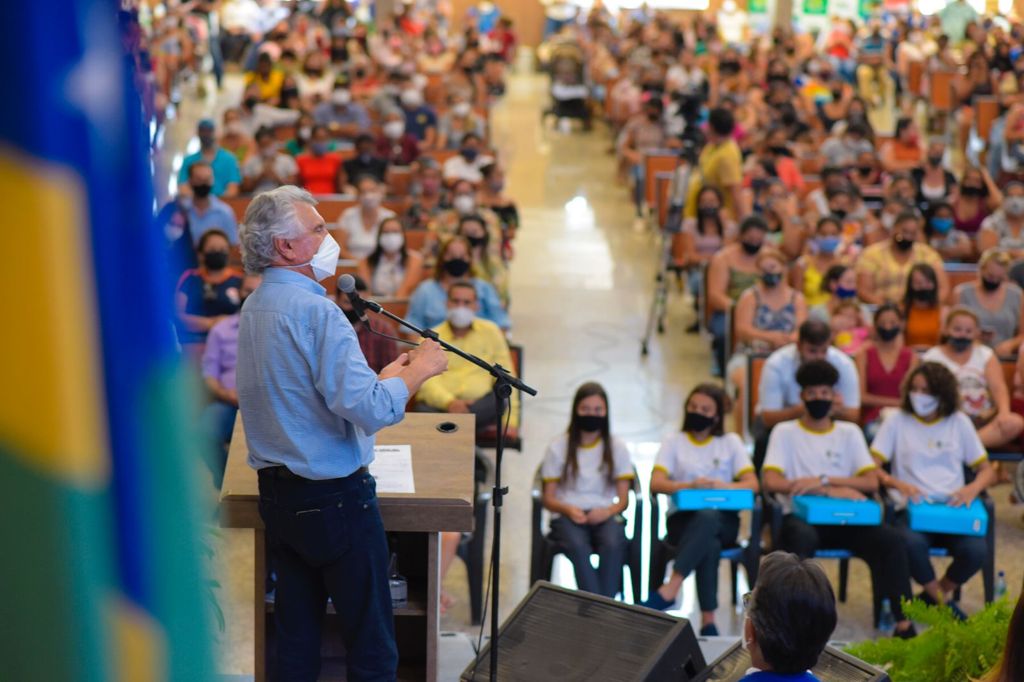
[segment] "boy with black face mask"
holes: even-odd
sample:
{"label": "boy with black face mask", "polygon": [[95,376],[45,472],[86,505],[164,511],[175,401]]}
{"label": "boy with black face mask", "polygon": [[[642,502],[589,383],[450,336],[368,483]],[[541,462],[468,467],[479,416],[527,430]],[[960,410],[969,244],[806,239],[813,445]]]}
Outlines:
{"label": "boy with black face mask", "polygon": [[847,500],[862,500],[878,491],[878,482],[874,464],[860,428],[854,423],[833,420],[831,415],[839,373],[831,364],[823,360],[813,360],[802,365],[796,374],[806,414],[797,419],[778,424],[772,431],[763,468],[763,482],[766,493],[775,493],[785,513],[777,548],[809,559],[821,548],[849,550],[870,565],[877,600],[888,597],[897,619],[896,636],[911,637],[915,634],[912,623],[904,617],[899,606],[901,598],[911,598],[907,557],[897,532],[889,526],[858,526],[812,525],[793,514],[792,496],[803,495],[824,496]]}

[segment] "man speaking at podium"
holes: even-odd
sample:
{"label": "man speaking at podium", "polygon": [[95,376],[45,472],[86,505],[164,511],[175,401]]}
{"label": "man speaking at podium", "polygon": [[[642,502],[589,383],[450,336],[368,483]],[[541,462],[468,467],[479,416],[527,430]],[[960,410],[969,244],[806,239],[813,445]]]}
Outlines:
{"label": "man speaking at podium", "polygon": [[239,404],[249,450],[248,464],[258,470],[261,514],[277,576],[275,610],[277,646],[271,680],[315,682],[320,670],[321,624],[329,595],[339,616],[347,654],[347,679],[353,682],[394,680],[398,663],[387,571],[389,554],[372,478],[367,468],[373,457],[374,433],[402,420],[407,399],[429,378],[445,371],[448,359],[436,343],[428,340],[375,374],[368,367],[350,323],[317,281],[335,276],[339,250],[308,192],[289,185],[257,195],[248,206],[241,234],[243,264],[249,273],[263,273],[263,285],[245,301],[240,316],[237,379]]}

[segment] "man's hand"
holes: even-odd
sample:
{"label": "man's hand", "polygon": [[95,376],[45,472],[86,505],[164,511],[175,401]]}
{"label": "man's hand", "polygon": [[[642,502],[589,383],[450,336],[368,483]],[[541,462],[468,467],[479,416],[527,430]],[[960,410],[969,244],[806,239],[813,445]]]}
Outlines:
{"label": "man's hand", "polygon": [[381,381],[398,376],[406,366],[408,366],[410,358],[409,353],[403,353],[392,362],[383,368],[377,377]]}
{"label": "man's hand", "polygon": [[224,389],[224,393],[222,397],[222,401],[233,406],[238,407],[238,394],[236,389]]}
{"label": "man's hand", "polygon": [[845,486],[833,486],[828,489],[828,496],[837,499],[860,500],[865,500],[866,496],[859,491],[853,488]]}
{"label": "man's hand", "polygon": [[894,479],[891,485],[907,499],[916,503],[920,501],[922,497],[922,491],[916,486],[907,482]]}
{"label": "man's hand", "polygon": [[588,515],[581,509],[575,506],[571,506],[566,509],[566,514],[575,524],[584,525],[588,523]]}
{"label": "man's hand", "polygon": [[592,525],[598,525],[608,520],[611,516],[610,508],[596,508],[588,511],[586,515],[586,522]]}
{"label": "man's hand", "polygon": [[450,413],[457,413],[464,414],[469,412],[469,404],[465,401],[460,399],[456,399],[447,404],[446,411]]}
{"label": "man's hand", "polygon": [[796,479],[791,482],[790,491],[790,495],[801,495],[808,494],[812,491],[821,488],[821,479],[818,477],[805,477]]}
{"label": "man's hand", "polygon": [[419,346],[408,353],[409,359],[409,365],[422,369],[428,378],[438,375],[447,370],[448,364],[448,359],[447,355],[438,343],[431,339],[426,339]]}
{"label": "man's hand", "polygon": [[700,489],[720,489],[726,485],[722,480],[711,478],[699,477],[692,482],[692,487]]}

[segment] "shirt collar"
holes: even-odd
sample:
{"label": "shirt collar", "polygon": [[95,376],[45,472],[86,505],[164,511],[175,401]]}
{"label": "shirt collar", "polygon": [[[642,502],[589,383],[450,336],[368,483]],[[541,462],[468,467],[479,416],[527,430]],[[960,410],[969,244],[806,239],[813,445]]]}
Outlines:
{"label": "shirt collar", "polygon": [[291,269],[280,267],[270,267],[265,270],[263,274],[263,283],[269,282],[295,285],[321,296],[326,295],[326,290],[323,286],[304,275]]}

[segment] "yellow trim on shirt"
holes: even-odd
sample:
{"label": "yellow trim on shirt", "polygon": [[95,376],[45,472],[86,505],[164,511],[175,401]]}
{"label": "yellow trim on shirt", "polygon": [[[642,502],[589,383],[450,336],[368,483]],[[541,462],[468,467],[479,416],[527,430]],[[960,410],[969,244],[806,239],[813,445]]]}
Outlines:
{"label": "yellow trim on shirt", "polygon": [[603,438],[598,438],[595,442],[589,445],[585,445],[581,443],[577,448],[585,450],[590,450],[595,448],[602,443]]}
{"label": "yellow trim on shirt", "polygon": [[939,416],[932,420],[926,420],[922,418],[916,414],[911,414],[917,421],[926,426],[930,426],[942,421],[945,417]]}
{"label": "yellow trim on shirt", "polygon": [[797,419],[798,426],[806,432],[813,435],[824,435],[830,433],[834,430],[835,426],[835,422],[834,419],[827,429],[819,431],[810,428],[803,423],[802,419]]}
{"label": "yellow trim on shirt", "polygon": [[701,447],[705,446],[713,441],[714,437],[713,435],[702,441],[697,440],[692,434],[691,432],[687,431],[686,434],[689,440],[692,444],[696,446]]}
{"label": "yellow trim on shirt", "polygon": [[742,469],[734,475],[734,480],[737,480],[746,473],[755,471],[755,468],[753,466],[749,466]]}
{"label": "yellow trim on shirt", "polygon": [[762,473],[769,470],[773,470],[785,476],[785,472],[782,467],[775,465],[768,465],[762,467]]}
{"label": "yellow trim on shirt", "polygon": [[988,455],[987,451],[982,453],[982,454],[978,459],[973,462],[969,464],[969,467],[973,469],[977,467],[986,460],[988,459]]}
{"label": "yellow trim on shirt", "polygon": [[554,477],[556,478],[542,478],[542,482],[545,483],[556,482],[560,482],[562,478],[558,477]]}
{"label": "yellow trim on shirt", "polygon": [[618,481],[625,480],[633,480],[635,476],[631,473],[627,473],[621,475],[615,478],[617,479],[614,479]]}
{"label": "yellow trim on shirt", "polygon": [[671,472],[664,466],[659,464],[655,464],[657,465],[654,465],[653,470],[660,470],[669,475],[671,475]]}
{"label": "yellow trim on shirt", "polygon": [[889,459],[886,455],[879,451],[871,447],[870,453],[878,457],[888,463]]}
{"label": "yellow trim on shirt", "polygon": [[871,464],[863,467],[855,472],[855,476],[858,476],[869,471],[873,470],[877,468],[875,464]]}

